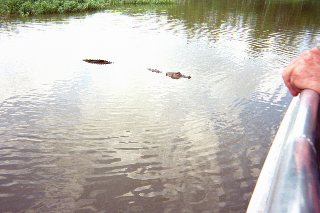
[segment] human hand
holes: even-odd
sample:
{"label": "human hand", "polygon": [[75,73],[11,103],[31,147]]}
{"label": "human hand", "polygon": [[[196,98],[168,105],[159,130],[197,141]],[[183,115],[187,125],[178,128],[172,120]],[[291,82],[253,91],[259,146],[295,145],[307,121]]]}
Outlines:
{"label": "human hand", "polygon": [[315,91],[320,94],[320,48],[314,48],[304,52],[298,57],[289,64],[284,70],[282,76],[285,84],[288,88],[290,92],[293,96],[297,96],[303,89],[311,89]]}

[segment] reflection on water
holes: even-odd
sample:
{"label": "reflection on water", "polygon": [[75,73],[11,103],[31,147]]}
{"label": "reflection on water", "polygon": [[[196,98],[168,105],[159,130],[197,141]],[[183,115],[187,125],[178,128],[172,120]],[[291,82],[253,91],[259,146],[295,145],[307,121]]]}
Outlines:
{"label": "reflection on water", "polygon": [[[76,212],[244,212],[268,150],[290,98],[281,80],[281,69],[298,53],[315,45],[319,36],[319,9],[314,1],[257,1],[243,0],[231,1],[214,0],[210,1],[187,1],[180,5],[118,8],[99,13],[66,17],[47,17],[29,20],[0,20],[0,211]],[[147,67],[165,71],[179,71],[193,78],[174,80],[158,73],[149,72]],[[109,65],[94,65],[83,62],[83,58],[99,58],[116,62]]]}

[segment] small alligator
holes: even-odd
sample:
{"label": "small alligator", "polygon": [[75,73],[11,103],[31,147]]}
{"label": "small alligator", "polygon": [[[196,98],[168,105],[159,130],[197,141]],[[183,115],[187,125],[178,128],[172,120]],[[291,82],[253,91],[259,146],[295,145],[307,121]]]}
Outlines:
{"label": "small alligator", "polygon": [[[190,79],[191,77],[192,76],[187,76],[182,74],[179,72],[166,72],[166,76],[167,76],[173,79],[187,78]],[[82,60],[88,63],[103,65],[104,64],[110,64],[114,63],[106,60],[98,59],[84,59]],[[157,73],[161,73],[163,72],[157,69],[149,68],[148,69],[149,71]]]}
{"label": "small alligator", "polygon": [[163,72],[157,69],[148,68],[149,71],[157,73],[161,73]]}
{"label": "small alligator", "polygon": [[[179,72],[166,72],[166,76],[171,77],[173,79],[187,78],[190,79],[191,77],[192,76],[187,76],[182,74]],[[157,69],[148,68],[149,71],[157,73],[161,73],[163,72]]]}
{"label": "small alligator", "polygon": [[97,64],[102,65],[107,64],[111,64],[114,63],[106,60],[98,59],[84,59],[82,60],[88,63]]}

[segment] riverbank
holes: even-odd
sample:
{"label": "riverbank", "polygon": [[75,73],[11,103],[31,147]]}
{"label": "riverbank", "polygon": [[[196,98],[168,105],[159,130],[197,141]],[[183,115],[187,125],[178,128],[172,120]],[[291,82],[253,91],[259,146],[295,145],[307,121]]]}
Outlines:
{"label": "riverbank", "polygon": [[113,5],[130,4],[167,4],[172,3],[176,0],[26,0],[0,0],[0,16],[17,15],[21,16],[25,16],[45,14],[69,13],[91,11],[105,9]]}

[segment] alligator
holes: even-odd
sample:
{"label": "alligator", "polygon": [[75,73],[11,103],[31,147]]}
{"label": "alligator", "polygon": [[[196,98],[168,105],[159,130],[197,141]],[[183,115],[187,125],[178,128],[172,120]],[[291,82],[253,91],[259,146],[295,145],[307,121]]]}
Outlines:
{"label": "alligator", "polygon": [[[187,78],[190,79],[191,77],[192,76],[187,76],[180,73],[182,72],[166,72],[166,76],[171,77],[173,79]],[[149,71],[157,73],[161,73],[163,72],[157,69],[148,68]]]}
{"label": "alligator", "polygon": [[163,72],[157,69],[148,68],[149,71],[157,73],[161,73]]}
{"label": "alligator", "polygon": [[84,59],[82,60],[88,63],[97,64],[102,65],[107,64],[111,64],[114,63],[106,60],[98,59]]}
{"label": "alligator", "polygon": [[[192,76],[187,76],[182,74],[179,72],[166,72],[166,76],[167,76],[173,79],[187,78],[190,79],[191,77]],[[84,59],[82,60],[88,63],[97,64],[103,65],[104,64],[110,64],[114,63],[106,60],[98,59]],[[149,71],[157,73],[161,73],[163,72],[157,69],[149,68],[148,69]]]}

